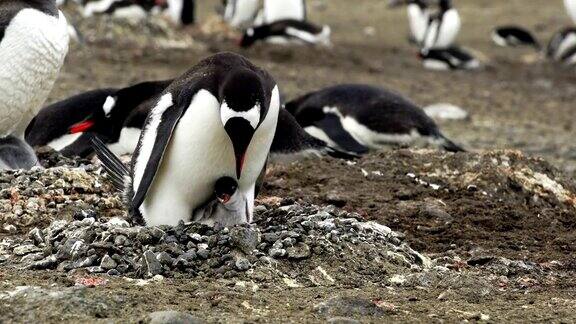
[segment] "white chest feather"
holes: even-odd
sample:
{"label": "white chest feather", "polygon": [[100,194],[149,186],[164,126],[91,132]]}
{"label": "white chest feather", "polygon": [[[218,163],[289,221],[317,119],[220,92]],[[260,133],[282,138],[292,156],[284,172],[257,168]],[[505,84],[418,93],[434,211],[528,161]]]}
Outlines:
{"label": "white chest feather", "polygon": [[573,22],[576,23],[576,0],[564,0],[564,3],[568,13]]}
{"label": "white chest feather", "polygon": [[[219,109],[220,103],[209,91],[201,90],[194,98],[190,106],[180,121],[174,132],[156,176],[140,210],[148,225],[166,224],[175,225],[181,220],[189,221],[194,211],[211,196],[216,179],[225,176],[235,177],[235,159],[232,143],[224,129],[220,118]],[[266,161],[275,131],[279,107],[279,92],[275,88],[271,106],[266,118],[255,133],[246,153],[246,159],[239,183],[238,191],[247,197],[248,205],[251,216],[254,202],[253,192],[255,183]]]}
{"label": "white chest feather", "polygon": [[305,8],[303,0],[264,0],[263,19],[263,23],[272,23],[281,20],[289,19],[300,20],[305,20]]}
{"label": "white chest feather", "polygon": [[442,20],[435,20],[431,22],[426,35],[425,44],[425,48],[432,49],[442,49],[450,47],[455,42],[461,27],[461,21],[458,12],[454,9],[449,9],[444,15]]}
{"label": "white chest feather", "polygon": [[259,9],[259,0],[229,0],[227,3],[224,14],[224,18],[230,25],[234,27],[238,27],[244,25],[251,24],[255,17]]}
{"label": "white chest feather", "polygon": [[418,43],[422,42],[426,33],[426,29],[428,24],[429,16],[429,12],[425,9],[421,9],[418,5],[414,4],[410,4],[407,9],[411,33],[414,38]]}
{"label": "white chest feather", "polygon": [[52,17],[34,9],[23,9],[14,17],[5,31],[5,35],[0,44],[0,136],[11,134],[21,136],[28,123],[36,114],[44,103],[53,86],[68,50],[68,26],[64,16],[61,12],[58,17]]}

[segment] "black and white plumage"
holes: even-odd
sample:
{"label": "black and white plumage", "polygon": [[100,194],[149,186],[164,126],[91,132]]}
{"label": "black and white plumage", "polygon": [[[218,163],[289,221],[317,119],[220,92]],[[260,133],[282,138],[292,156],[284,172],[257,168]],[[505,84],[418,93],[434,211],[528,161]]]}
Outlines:
{"label": "black and white plumage", "polygon": [[382,88],[359,84],[344,84],[326,88],[303,96],[286,104],[286,109],[294,115],[296,119],[307,132],[340,150],[362,154],[370,150],[396,144],[408,144],[421,137],[450,151],[465,151],[443,135],[434,121],[427,116],[422,109],[400,95]]}
{"label": "black and white plumage", "polygon": [[320,27],[305,21],[293,20],[282,20],[269,24],[248,28],[244,33],[240,42],[240,46],[245,47],[249,47],[258,41],[264,41],[277,44],[301,44],[316,45],[331,46],[330,40],[331,30],[329,26],[324,26]]}
{"label": "black and white plumage", "polygon": [[[246,202],[247,218],[242,222],[251,222],[257,179],[263,171],[275,133],[280,107],[279,89],[271,76],[265,71],[258,68],[241,56],[229,53],[221,53],[203,60],[168,86],[157,101],[147,119],[137,148],[133,156],[129,176],[126,181],[126,195],[130,214],[136,217],[142,217],[147,225],[165,224],[174,225],[181,221],[190,221],[194,211],[209,200],[216,180],[225,176],[237,179],[239,192]],[[104,157],[103,163],[114,165],[113,160]]]}
{"label": "black and white plumage", "polygon": [[492,31],[492,39],[497,46],[506,47],[528,46],[533,47],[538,50],[540,49],[540,44],[532,34],[527,29],[517,26],[504,26],[496,28]]}
{"label": "black and white plumage", "polygon": [[475,70],[481,68],[481,64],[479,60],[474,57],[473,55],[462,48],[454,46],[446,49],[428,50],[424,49],[420,51],[419,56],[425,69],[440,71],[453,70]]}
{"label": "black and white plumage", "polygon": [[284,0],[280,1],[274,0],[223,0],[224,10],[224,20],[229,24],[234,27],[258,26],[272,23],[283,20],[291,20],[306,21],[307,12],[305,0]]}
{"label": "black and white plumage", "polygon": [[249,217],[248,203],[245,196],[238,191],[238,184],[235,178],[229,177],[222,177],[215,182],[213,194],[208,203],[196,210],[192,218],[193,221],[215,227],[226,227],[245,222]]}
{"label": "black and white plumage", "polygon": [[24,140],[24,132],[28,124],[45,102],[55,82],[68,50],[69,37],[68,32],[68,25],[65,17],[57,8],[54,0],[5,0],[0,3],[0,139],[0,161],[9,162],[4,164],[0,168],[28,168],[38,162],[29,145]]}
{"label": "black and white plumage", "polygon": [[565,64],[570,65],[576,63],[576,28],[570,27],[562,30],[556,33],[551,39],[546,49],[546,56],[551,60]]}
{"label": "black and white plumage", "polygon": [[71,97],[43,108],[29,124],[25,133],[25,139],[31,146],[49,146],[67,156],[75,156],[88,157],[94,153],[90,142],[91,134],[95,134],[108,145],[114,153],[120,155],[132,153],[140,136],[140,132],[148,111],[149,101],[159,94],[170,84],[172,80],[145,82],[121,89],[113,88],[100,89],[86,92]]}
{"label": "black and white plumage", "polygon": [[430,21],[431,11],[430,7],[428,2],[424,0],[390,0],[390,6],[393,7],[404,5],[407,7],[407,13],[409,22],[410,32],[410,41],[416,44],[422,44]]}
{"label": "black and white plumage", "polygon": [[252,25],[260,9],[260,0],[223,0],[224,9],[223,13],[223,17],[226,22],[233,27],[237,27],[248,26]]}
{"label": "black and white plumage", "polygon": [[146,18],[151,14],[155,14],[162,13],[169,18],[174,23],[178,25],[189,25],[195,23],[195,0],[88,0],[83,1],[83,10],[82,12],[84,17],[89,17],[97,15],[108,15],[120,19],[126,19],[138,21]]}
{"label": "black and white plumage", "polygon": [[451,0],[440,0],[439,5],[439,11],[430,17],[423,40],[421,47],[425,49],[445,49],[453,46],[460,30],[461,26],[461,21],[459,13],[452,5]]}

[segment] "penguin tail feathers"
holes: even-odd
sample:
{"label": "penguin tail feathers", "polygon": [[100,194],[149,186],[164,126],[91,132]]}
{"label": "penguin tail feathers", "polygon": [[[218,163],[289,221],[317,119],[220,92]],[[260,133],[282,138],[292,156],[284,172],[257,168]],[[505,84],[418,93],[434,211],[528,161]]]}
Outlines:
{"label": "penguin tail feathers", "polygon": [[467,152],[467,150],[462,147],[446,137],[444,135],[440,134],[438,137],[439,143],[441,147],[445,150],[449,152]]}
{"label": "penguin tail feathers", "polygon": [[124,191],[125,187],[125,180],[129,175],[129,170],[115,154],[111,151],[108,148],[95,134],[91,139],[92,146],[95,151],[98,158],[101,162],[104,169],[107,174],[108,179],[112,182],[115,188],[120,191]]}

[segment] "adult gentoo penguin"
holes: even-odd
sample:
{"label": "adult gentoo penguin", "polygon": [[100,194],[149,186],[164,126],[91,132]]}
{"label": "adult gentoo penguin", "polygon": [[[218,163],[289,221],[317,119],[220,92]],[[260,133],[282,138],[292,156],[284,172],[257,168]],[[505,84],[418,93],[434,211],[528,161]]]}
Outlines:
{"label": "adult gentoo penguin", "polygon": [[58,75],[68,50],[69,37],[68,32],[68,25],[65,17],[57,8],[54,0],[5,0],[0,3],[0,169],[8,169],[29,168],[37,164],[37,159],[31,148],[23,139],[25,130],[29,122],[41,107],[49,94]]}
{"label": "adult gentoo penguin", "polygon": [[419,57],[422,61],[423,66],[427,69],[440,71],[453,70],[472,70],[479,69],[481,65],[480,61],[473,56],[473,55],[460,47],[454,46],[446,49],[422,49],[419,54]]}
{"label": "adult gentoo penguin", "polygon": [[495,28],[492,32],[492,38],[494,43],[502,47],[506,47],[527,46],[533,47],[538,50],[540,49],[540,44],[530,32],[524,28],[517,26],[503,26]]}
{"label": "adult gentoo penguin", "polygon": [[[252,222],[256,181],[263,171],[276,130],[280,105],[279,90],[273,78],[265,71],[257,67],[241,56],[230,53],[220,53],[203,60],[168,86],[164,91],[149,114],[133,158],[129,176],[118,172],[116,177],[121,179],[126,176],[126,196],[130,214],[143,219],[147,225],[174,225],[181,221],[190,221],[195,210],[209,201],[215,181],[225,176],[237,179],[239,193],[246,202],[247,216],[242,222]],[[103,164],[113,167],[118,161],[101,154]]]}
{"label": "adult gentoo penguin", "polygon": [[341,150],[362,154],[371,149],[376,149],[393,144],[408,144],[421,137],[450,151],[456,152],[464,150],[443,135],[433,120],[428,117],[420,107],[398,94],[382,88],[359,84],[344,84],[330,87],[307,94],[286,104],[286,109],[295,116],[297,121],[312,135]]}
{"label": "adult gentoo penguin", "polygon": [[49,146],[67,156],[75,156],[88,157],[93,154],[89,133],[96,134],[116,155],[131,154],[136,146],[140,135],[140,131],[149,110],[143,107],[170,84],[172,80],[142,82],[125,88],[110,88],[98,89],[79,94],[52,104],[42,109],[30,122],[25,133],[25,139],[31,146]]}
{"label": "adult gentoo penguin", "polygon": [[259,40],[277,44],[301,44],[316,45],[331,46],[330,40],[331,30],[329,26],[317,26],[309,22],[296,20],[282,20],[270,24],[253,27],[248,28],[244,33],[239,43],[241,47],[249,47]]}
{"label": "adult gentoo penguin", "polygon": [[427,49],[442,49],[451,47],[454,43],[457,37],[461,27],[461,20],[458,12],[452,5],[451,0],[440,0],[439,5],[439,10],[437,14],[431,16],[425,33],[424,40],[421,47]]}

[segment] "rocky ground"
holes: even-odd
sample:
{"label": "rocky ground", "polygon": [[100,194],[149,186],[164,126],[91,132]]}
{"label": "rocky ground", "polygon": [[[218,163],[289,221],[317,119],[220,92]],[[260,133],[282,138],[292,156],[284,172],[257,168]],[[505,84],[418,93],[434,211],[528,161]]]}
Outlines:
{"label": "rocky ground", "polygon": [[[311,19],[333,26],[334,49],[260,47],[239,51],[272,72],[288,98],[335,82],[365,82],[392,87],[424,105],[448,101],[470,112],[468,120],[440,121],[444,132],[473,151],[467,154],[448,154],[429,149],[402,149],[375,153],[353,162],[312,159],[288,165],[271,165],[257,209],[257,221],[251,226],[216,230],[192,224],[149,228],[133,227],[126,220],[120,197],[90,161],[64,159],[44,149],[39,153],[45,169],[0,174],[0,322],[93,322],[97,321],[165,323],[179,319],[190,322],[325,322],[335,323],[411,321],[574,322],[575,316],[576,186],[572,179],[576,165],[572,110],[574,71],[542,61],[531,49],[500,49],[490,44],[489,31],[496,24],[519,23],[533,30],[542,41],[569,22],[559,1],[456,1],[464,21],[460,42],[480,52],[487,66],[479,72],[436,73],[422,70],[406,40],[405,13],[386,9],[386,1],[366,0],[351,5],[348,0],[310,1]],[[87,39],[86,46],[73,45],[50,102],[83,90],[175,76],[204,56],[223,50],[237,50],[231,41],[238,35],[222,26],[211,12],[218,1],[199,2],[200,26],[176,32],[163,22],[134,25],[103,20],[81,21],[69,10]]]}

